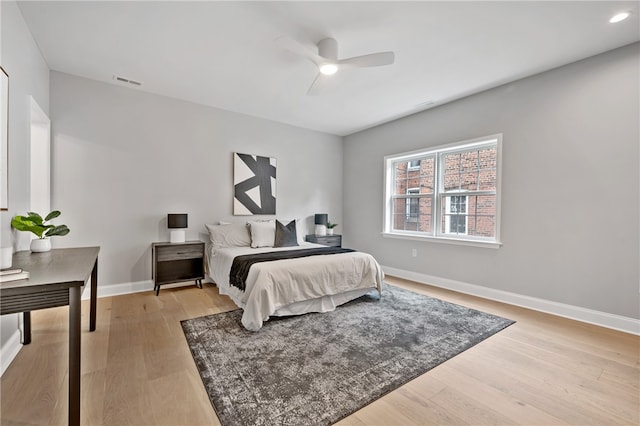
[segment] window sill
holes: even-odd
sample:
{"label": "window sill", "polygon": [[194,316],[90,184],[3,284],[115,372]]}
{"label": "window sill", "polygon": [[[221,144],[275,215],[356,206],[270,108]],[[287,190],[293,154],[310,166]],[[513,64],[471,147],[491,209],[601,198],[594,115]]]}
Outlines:
{"label": "window sill", "polygon": [[501,242],[474,240],[458,239],[442,237],[425,236],[412,234],[383,232],[382,235],[386,238],[392,238],[409,240],[429,242],[449,244],[470,246],[497,249],[503,246]]}

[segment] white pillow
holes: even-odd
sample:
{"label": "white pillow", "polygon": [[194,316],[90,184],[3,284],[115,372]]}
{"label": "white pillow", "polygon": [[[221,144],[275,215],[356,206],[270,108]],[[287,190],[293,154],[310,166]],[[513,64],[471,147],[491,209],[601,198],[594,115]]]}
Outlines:
{"label": "white pillow", "polygon": [[236,247],[251,246],[251,238],[247,226],[243,223],[232,224],[219,225],[205,224],[206,229],[208,230],[211,243],[217,247]]}
{"label": "white pillow", "polygon": [[273,247],[275,239],[275,220],[269,220],[265,221],[252,221],[248,222],[251,236],[251,248],[266,247]]}

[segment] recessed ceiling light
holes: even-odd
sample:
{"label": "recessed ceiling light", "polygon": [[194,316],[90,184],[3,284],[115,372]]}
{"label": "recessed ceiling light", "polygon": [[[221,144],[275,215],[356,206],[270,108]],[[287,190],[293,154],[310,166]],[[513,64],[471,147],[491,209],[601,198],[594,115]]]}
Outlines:
{"label": "recessed ceiling light", "polygon": [[622,21],[630,16],[630,12],[623,12],[615,15],[608,21],[611,23],[616,23]]}
{"label": "recessed ceiling light", "polygon": [[319,69],[322,74],[327,75],[332,75],[336,73],[338,69],[338,67],[334,64],[329,63],[321,65]]}

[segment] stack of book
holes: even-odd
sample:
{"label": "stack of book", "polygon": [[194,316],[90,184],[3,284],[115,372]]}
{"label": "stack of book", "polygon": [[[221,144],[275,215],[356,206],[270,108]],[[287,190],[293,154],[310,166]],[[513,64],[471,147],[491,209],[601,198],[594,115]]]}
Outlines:
{"label": "stack of book", "polygon": [[0,270],[0,282],[5,282],[18,280],[29,279],[29,272],[24,270],[20,268],[10,268],[6,269]]}

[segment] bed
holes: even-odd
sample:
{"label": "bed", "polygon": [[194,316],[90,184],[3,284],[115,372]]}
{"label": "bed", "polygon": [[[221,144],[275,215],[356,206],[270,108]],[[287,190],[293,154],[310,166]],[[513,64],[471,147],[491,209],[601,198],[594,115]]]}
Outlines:
{"label": "bed", "polygon": [[[276,227],[276,221],[263,221],[244,224],[207,225],[211,241],[207,248],[207,272],[210,279],[218,286],[220,293],[229,296],[237,306],[243,309],[242,324],[247,330],[258,331],[270,316],[283,316],[332,311],[338,306],[372,291],[380,293],[383,280],[383,273],[378,263],[370,254],[354,251],[345,253],[316,255],[258,262],[251,265],[244,281],[244,291],[229,277],[236,257],[262,253],[279,252],[294,255],[296,251],[324,247],[317,244],[304,242],[297,231],[287,245],[273,244],[278,241],[277,235],[272,236],[271,227]],[[291,221],[287,226],[294,229]],[[295,245],[291,240],[295,237]]]}

